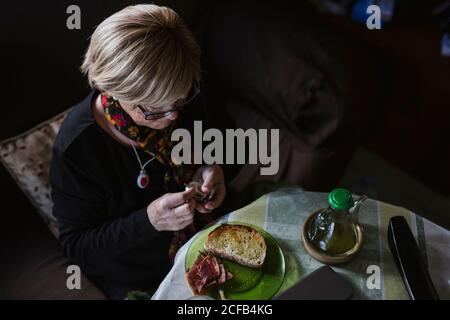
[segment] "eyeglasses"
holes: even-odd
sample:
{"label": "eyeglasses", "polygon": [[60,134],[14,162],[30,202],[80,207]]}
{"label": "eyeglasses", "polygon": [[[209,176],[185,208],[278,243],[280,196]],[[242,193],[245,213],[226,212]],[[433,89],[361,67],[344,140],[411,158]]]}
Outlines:
{"label": "eyeglasses", "polygon": [[169,110],[161,112],[151,112],[147,110],[141,105],[137,105],[138,108],[143,112],[145,120],[156,120],[164,118],[169,116],[174,112],[179,112],[183,110],[187,104],[188,104],[194,100],[200,92],[200,88],[198,83],[196,81],[192,87],[186,99],[182,103],[182,104],[175,107]]}

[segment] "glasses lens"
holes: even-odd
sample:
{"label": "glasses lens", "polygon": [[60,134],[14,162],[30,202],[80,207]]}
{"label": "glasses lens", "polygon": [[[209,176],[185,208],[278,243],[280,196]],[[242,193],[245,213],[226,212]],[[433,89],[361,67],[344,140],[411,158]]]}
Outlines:
{"label": "glasses lens", "polygon": [[146,114],[145,117],[146,120],[158,120],[168,116],[168,115],[172,113],[173,112],[166,112],[162,113],[154,113]]}
{"label": "glasses lens", "polygon": [[180,102],[180,104],[175,106],[176,107],[171,110],[169,110],[165,112],[160,112],[152,113],[148,111],[140,105],[138,105],[138,106],[144,114],[145,119],[148,120],[158,120],[167,117],[174,112],[179,112],[183,110],[186,105],[194,99],[198,95],[200,91],[199,87],[197,83],[195,83],[191,89],[187,97],[187,98]]}

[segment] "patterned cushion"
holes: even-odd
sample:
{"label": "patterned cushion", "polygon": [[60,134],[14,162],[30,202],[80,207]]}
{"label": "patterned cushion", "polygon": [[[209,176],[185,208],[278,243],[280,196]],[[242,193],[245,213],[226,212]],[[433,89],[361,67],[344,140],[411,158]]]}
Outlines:
{"label": "patterned cushion", "polygon": [[52,233],[56,238],[58,235],[57,221],[52,213],[53,204],[50,196],[49,175],[50,163],[52,155],[53,142],[68,111],[68,110],[22,134],[6,140],[0,143],[0,160],[6,168],[20,188],[26,195],[37,209]]}

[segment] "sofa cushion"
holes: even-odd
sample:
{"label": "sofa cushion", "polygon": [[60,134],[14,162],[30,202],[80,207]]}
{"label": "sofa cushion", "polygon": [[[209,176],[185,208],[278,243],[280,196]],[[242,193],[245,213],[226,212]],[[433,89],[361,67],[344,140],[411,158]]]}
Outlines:
{"label": "sofa cushion", "polygon": [[24,133],[4,141],[0,143],[0,160],[11,175],[14,180],[36,208],[53,234],[57,237],[57,222],[52,213],[52,209],[53,205],[50,194],[49,177],[49,170],[52,153],[53,142],[68,111],[64,112]]}

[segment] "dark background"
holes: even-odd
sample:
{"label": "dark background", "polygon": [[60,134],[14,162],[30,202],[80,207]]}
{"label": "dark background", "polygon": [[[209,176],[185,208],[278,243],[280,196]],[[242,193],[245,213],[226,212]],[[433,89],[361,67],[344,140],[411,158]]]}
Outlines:
{"label": "dark background", "polygon": [[[371,32],[348,17],[330,16],[330,20],[350,37],[370,46],[373,53],[383,60],[383,70],[388,76],[384,78],[386,103],[379,105],[379,120],[367,140],[367,145],[388,160],[434,188],[438,192],[446,196],[450,195],[450,150],[447,139],[450,135],[450,99],[449,95],[450,59],[440,55],[440,42],[443,32],[429,15],[435,1],[399,1],[394,21],[391,26],[381,31]],[[1,20],[1,50],[3,78],[2,85],[3,121],[0,127],[0,140],[16,135],[64,110],[82,98],[89,90],[79,70],[82,56],[88,44],[88,38],[97,24],[111,14],[127,5],[137,3],[130,1],[16,1],[2,3]],[[208,6],[207,1],[173,1],[162,1],[176,9],[194,30],[198,31]],[[82,23],[81,30],[67,30],[66,25],[66,8],[73,3],[81,7]]]}
{"label": "dark background", "polygon": [[[450,196],[450,58],[440,56],[440,42],[443,32],[429,14],[435,1],[399,1],[394,22],[383,31],[372,31],[346,17],[323,14],[323,18],[335,28],[374,54],[378,58],[376,67],[382,76],[381,95],[372,98],[377,100],[377,107],[368,135],[362,138],[363,145],[433,189],[438,194],[446,197]],[[90,91],[79,70],[83,54],[87,47],[89,37],[96,25],[113,13],[136,1],[114,1],[14,1],[2,2],[0,14],[2,88],[1,92],[2,112],[0,131],[0,141],[23,132],[61,112],[82,99]],[[15,184],[4,168],[0,167],[2,202],[0,230],[0,297],[52,298],[61,296],[57,294],[61,288],[51,291],[45,277],[52,277],[54,284],[65,278],[63,267],[64,263],[59,261],[61,253],[57,243],[48,232],[31,205]],[[154,1],[165,4],[179,12],[201,40],[210,1],[173,1]],[[81,30],[67,30],[66,25],[66,8],[73,3],[81,7]],[[33,282],[32,273],[40,275],[41,283]],[[223,48],[232,56],[234,48]]]}

